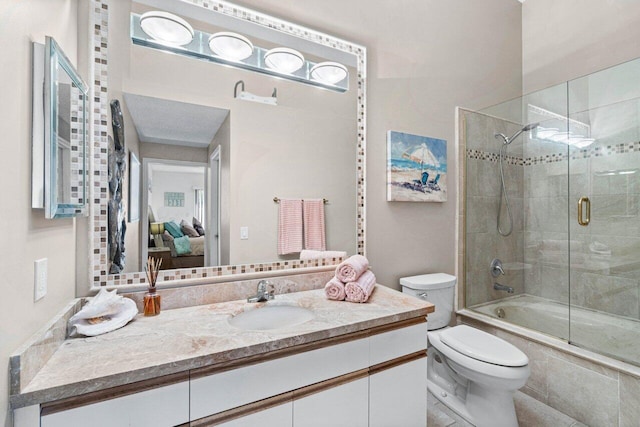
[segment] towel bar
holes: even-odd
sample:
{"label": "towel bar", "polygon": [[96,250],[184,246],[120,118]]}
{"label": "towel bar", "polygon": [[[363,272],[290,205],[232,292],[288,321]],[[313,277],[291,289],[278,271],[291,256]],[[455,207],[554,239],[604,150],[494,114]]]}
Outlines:
{"label": "towel bar", "polygon": [[[274,203],[278,203],[280,202],[280,198],[276,197],[274,197],[273,200]],[[328,204],[329,202],[329,200],[324,198],[322,199],[324,204]]]}

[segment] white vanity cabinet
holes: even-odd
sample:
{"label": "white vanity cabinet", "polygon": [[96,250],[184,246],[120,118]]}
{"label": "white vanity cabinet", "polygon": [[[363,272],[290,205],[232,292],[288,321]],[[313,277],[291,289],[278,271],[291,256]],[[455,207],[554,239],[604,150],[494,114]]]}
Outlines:
{"label": "white vanity cabinet", "polygon": [[269,408],[258,411],[245,416],[233,419],[227,422],[222,422],[216,425],[219,427],[254,427],[258,426],[263,427],[293,427],[293,420],[292,416],[293,406],[293,402],[288,402],[274,407]]}
{"label": "white vanity cabinet", "polygon": [[427,397],[427,358],[421,358],[372,374],[369,378],[369,427],[387,427],[391,426],[414,427],[425,427],[427,423],[426,401]]}
{"label": "white vanity cabinet", "polygon": [[93,427],[132,426],[205,426],[246,427],[259,425],[265,427],[347,427],[426,426],[427,400],[427,334],[426,321],[423,317],[405,320],[339,336],[269,351],[192,370],[99,391],[62,400],[16,410],[15,427],[68,427],[89,425]]}
{"label": "white vanity cabinet", "polygon": [[40,423],[40,427],[67,427],[84,426],[99,427],[132,426],[143,427],[174,426],[189,422],[189,384],[187,380],[178,383],[160,387],[94,403],[49,413],[45,406],[42,413]]}
{"label": "white vanity cabinet", "polygon": [[[338,426],[353,427],[426,426],[427,382],[427,328],[423,318],[362,332],[336,339],[336,343],[315,344],[322,347],[242,367],[215,372],[215,367],[208,376],[206,368],[191,374],[191,419],[194,425],[250,426],[252,419],[260,420],[262,426],[290,425],[265,423],[271,418],[273,400],[292,403],[290,418],[294,427]],[[267,409],[260,412],[261,401]]]}
{"label": "white vanity cabinet", "polygon": [[367,427],[369,423],[368,409],[369,405],[369,379],[366,377],[344,384],[293,401],[293,426],[298,427]]}

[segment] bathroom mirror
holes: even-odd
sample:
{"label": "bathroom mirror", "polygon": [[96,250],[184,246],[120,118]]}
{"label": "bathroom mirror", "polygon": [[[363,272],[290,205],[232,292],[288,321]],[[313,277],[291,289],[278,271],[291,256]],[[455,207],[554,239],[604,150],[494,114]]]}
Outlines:
{"label": "bathroom mirror", "polygon": [[87,215],[87,167],[86,163],[87,141],[87,86],[60,47],[52,37],[46,37],[45,45],[33,43],[33,148],[32,208],[44,208],[45,218],[61,218]]}
{"label": "bathroom mirror", "polygon": [[[127,262],[123,275],[108,275],[100,233],[90,233],[95,256],[91,274],[94,286],[139,284],[144,275],[140,273],[145,248],[154,247],[159,222],[190,220],[196,208],[198,190],[204,190],[205,236],[204,260],[210,260],[201,266],[192,264],[163,272],[163,281],[205,279],[221,275],[331,265],[335,260],[300,261],[297,254],[280,257],[277,252],[278,205],[273,198],[326,199],[327,250],[345,250],[349,254],[364,252],[364,143],[365,49],[357,45],[227,3],[204,5],[197,1],[142,0],[138,2],[95,1],[96,43],[107,50],[94,49],[96,89],[100,96],[96,110],[106,113],[109,100],[119,99],[123,106],[127,146],[141,160],[140,222],[127,224],[126,246]],[[172,54],[132,44],[130,27],[131,13],[140,14],[150,10],[160,10],[179,15],[196,28],[212,32],[223,30],[241,32],[266,47],[292,43],[312,61],[329,60],[345,62],[349,70],[349,91],[339,93],[248,71]],[[183,189],[160,188],[160,178],[153,178],[149,173],[165,174],[183,167],[204,168],[205,184],[189,184]],[[245,84],[245,91],[267,97],[277,88],[278,106],[261,104],[234,98],[234,86],[241,79]],[[94,201],[91,219],[99,230],[106,226],[100,208],[105,202],[100,195]],[[104,145],[108,127],[95,126],[96,152]],[[200,147],[193,146],[194,134],[207,135]],[[96,191],[105,184],[105,177],[97,174]],[[150,214],[148,207],[152,198],[160,203]],[[248,239],[241,238],[241,229],[248,230]],[[200,113],[209,118],[192,122]],[[166,211],[189,208],[175,215]],[[219,189],[217,197],[212,196],[215,186]],[[207,240],[217,235],[220,242]]]}

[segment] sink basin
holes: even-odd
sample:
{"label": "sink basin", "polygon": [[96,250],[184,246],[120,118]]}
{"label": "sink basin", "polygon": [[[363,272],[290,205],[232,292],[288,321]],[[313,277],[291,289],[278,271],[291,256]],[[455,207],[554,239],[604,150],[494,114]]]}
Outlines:
{"label": "sink basin", "polygon": [[301,324],[310,320],[315,317],[312,311],[298,306],[290,305],[266,305],[266,306],[242,312],[232,317],[228,320],[229,324],[240,329],[251,330],[271,330]]}

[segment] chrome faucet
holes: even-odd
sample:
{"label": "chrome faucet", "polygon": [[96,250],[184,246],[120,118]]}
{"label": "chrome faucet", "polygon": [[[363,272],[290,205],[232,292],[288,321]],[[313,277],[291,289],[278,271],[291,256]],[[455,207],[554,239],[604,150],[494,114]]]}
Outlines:
{"label": "chrome faucet", "polygon": [[501,260],[496,258],[492,260],[490,267],[490,270],[493,278],[494,277],[495,278],[501,275],[505,275],[505,272],[502,266],[502,264]]}
{"label": "chrome faucet", "polygon": [[257,288],[256,295],[247,298],[247,302],[251,303],[264,302],[275,299],[275,289],[274,284],[266,280],[262,280],[258,282]]}
{"label": "chrome faucet", "polygon": [[493,286],[494,290],[505,291],[511,294],[514,293],[514,288],[510,286],[503,285],[496,282],[495,282]]}

